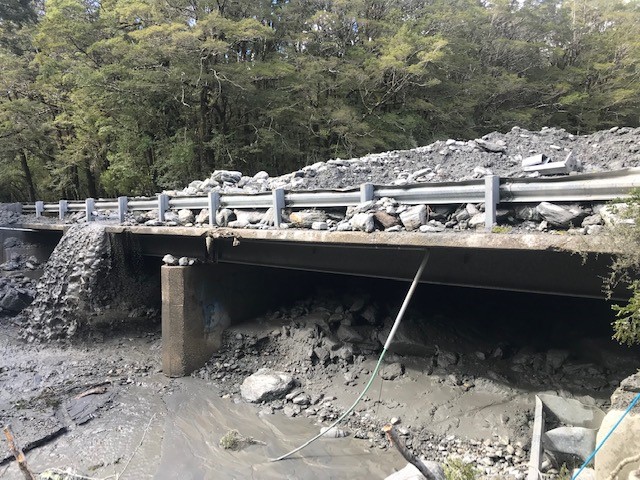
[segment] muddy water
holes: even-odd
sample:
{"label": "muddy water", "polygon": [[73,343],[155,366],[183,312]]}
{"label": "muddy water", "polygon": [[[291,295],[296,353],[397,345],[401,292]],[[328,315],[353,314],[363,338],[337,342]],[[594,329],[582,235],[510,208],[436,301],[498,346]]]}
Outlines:
{"label": "muddy water", "polygon": [[[269,462],[270,458],[276,457],[296,447],[317,433],[319,428],[306,419],[289,419],[282,415],[257,416],[255,406],[220,399],[213,388],[194,379],[180,380],[182,391],[174,393],[167,400],[168,415],[166,419],[161,457],[155,479],[194,479],[217,478],[240,479],[316,479],[383,478],[393,471],[393,466],[400,467],[403,463],[397,453],[379,451],[369,448],[369,442],[352,438],[330,439],[320,439],[295,457],[278,462]],[[230,429],[235,429],[265,444],[254,445],[239,452],[232,452],[221,449],[217,441]]]}
{"label": "muddy water", "polygon": [[[293,458],[271,463],[269,459],[289,451],[317,433],[319,428],[307,419],[289,419],[282,415],[258,416],[256,407],[221,398],[216,388],[199,380],[188,378],[173,381],[154,376],[151,380],[120,395],[113,407],[85,426],[78,428],[51,444],[32,452],[27,457],[34,472],[54,467],[62,469],[72,466],[74,471],[86,473],[98,478],[121,474],[122,479],[371,479],[383,478],[405,464],[396,452],[369,448],[369,442],[350,437],[338,439],[321,439]],[[265,444],[257,444],[236,452],[222,449],[218,444],[221,437],[232,428]],[[22,479],[14,464],[1,478]],[[174,390],[163,398],[155,393],[166,388]]]}
{"label": "muddy water", "polygon": [[[397,452],[369,448],[369,441],[352,438],[321,439],[293,458],[275,463],[268,461],[296,447],[318,432],[320,427],[308,418],[288,418],[281,414],[259,416],[259,406],[236,402],[231,398],[223,398],[219,389],[210,382],[192,378],[170,379],[159,373],[160,337],[157,331],[152,334],[144,331],[120,332],[114,336],[94,336],[67,346],[25,344],[19,341],[14,330],[4,325],[0,335],[0,424],[11,423],[18,439],[23,445],[43,434],[39,426],[53,421],[55,409],[41,399],[45,392],[63,401],[73,397],[86,386],[110,378],[115,397],[112,403],[96,413],[95,418],[51,442],[27,453],[28,464],[37,473],[51,468],[68,469],[98,479],[119,475],[125,479],[381,479],[405,464]],[[222,449],[218,444],[221,437],[232,428],[261,442],[238,452]],[[15,463],[0,467],[0,479],[23,480]],[[70,393],[69,388],[83,386]]]}

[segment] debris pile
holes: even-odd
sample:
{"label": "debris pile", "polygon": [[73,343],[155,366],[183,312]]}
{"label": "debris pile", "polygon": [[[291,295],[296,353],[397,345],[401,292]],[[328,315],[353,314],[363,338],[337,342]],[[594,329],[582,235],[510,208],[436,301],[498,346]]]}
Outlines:
{"label": "debris pile", "polygon": [[[573,391],[584,403],[603,405],[604,401],[588,395],[611,389],[621,373],[603,364],[592,363],[567,350],[553,349],[541,350],[502,343],[489,343],[470,332],[462,333],[457,326],[443,318],[428,318],[410,309],[398,332],[380,376],[364,400],[339,428],[342,433],[368,440],[371,448],[390,448],[381,428],[390,419],[415,455],[444,463],[449,457],[472,464],[485,475],[515,479],[524,478],[529,455],[530,431],[533,421],[533,391],[552,390],[571,397]],[[260,415],[284,414],[289,417],[309,417],[324,425],[336,419],[361,390],[370,375],[392,323],[391,313],[395,307],[376,300],[383,297],[352,293],[348,295],[324,292],[270,314],[252,324],[232,326],[225,333],[221,350],[193,376],[214,382],[224,397],[259,404]],[[482,409],[484,424],[473,411]],[[487,439],[483,441],[467,440],[468,436]]]}
{"label": "debris pile", "polygon": [[[250,194],[264,192],[281,187],[290,191],[303,190],[353,188],[367,182],[382,185],[398,185],[476,179],[493,174],[513,178],[530,178],[545,175],[565,175],[580,172],[596,172],[640,165],[640,129],[618,128],[583,136],[572,135],[561,129],[547,128],[535,133],[516,127],[506,134],[493,133],[479,139],[464,142],[452,139],[411,150],[387,152],[349,160],[335,159],[310,165],[292,173],[272,178],[264,171],[250,177],[236,171],[217,170],[205,181],[195,181],[183,190],[164,192],[173,196],[204,195],[210,191]],[[381,198],[352,207],[317,210],[286,210],[279,228],[298,228],[335,231],[372,231],[437,233],[447,231],[474,230],[485,226],[484,203],[440,206],[400,204],[395,198]],[[616,217],[603,202],[584,202],[577,204],[556,204],[542,202],[497,209],[497,224],[510,230],[530,232],[564,230],[574,234],[598,234]],[[129,223],[153,226],[208,226],[209,210],[195,211],[183,209],[176,212],[168,212],[164,221],[158,220],[156,211],[129,215]],[[237,228],[271,229],[274,222],[272,210],[250,211],[224,208],[215,214],[217,226]]]}
{"label": "debris pile", "polygon": [[23,337],[29,341],[65,338],[73,336],[79,327],[98,306],[98,302],[101,297],[100,286],[111,266],[110,247],[104,227],[94,224],[72,225],[65,233],[53,252],[36,287],[37,294],[33,303],[23,314],[24,322]]}
{"label": "debris pile", "polygon": [[640,165],[640,128],[617,127],[588,135],[574,135],[560,128],[544,128],[540,131],[534,132],[516,126],[506,133],[493,132],[479,139],[465,141],[451,139],[408,150],[390,151],[347,160],[337,158],[307,166],[297,171],[271,178],[264,170],[250,177],[238,171],[217,170],[208,179],[192,181],[185,189],[164,192],[173,195],[203,195],[214,189],[225,193],[257,193],[279,188],[290,190],[334,189],[357,187],[366,182],[382,185],[401,185],[424,182],[460,181],[478,178],[491,174],[512,178],[535,177],[541,175],[540,171],[525,171],[523,160],[538,155],[544,155],[545,159],[539,163],[567,163],[567,158],[571,153],[570,162],[573,166],[570,170],[586,173],[613,170]]}

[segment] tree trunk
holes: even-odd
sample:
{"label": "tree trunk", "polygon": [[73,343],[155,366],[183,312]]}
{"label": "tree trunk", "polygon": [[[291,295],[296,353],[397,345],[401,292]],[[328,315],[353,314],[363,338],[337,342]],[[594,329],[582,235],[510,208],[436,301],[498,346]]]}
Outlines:
{"label": "tree trunk", "polygon": [[85,160],[84,168],[87,179],[88,196],[92,198],[97,198],[98,195],[96,182],[94,174],[91,168],[89,160]]}
{"label": "tree trunk", "polygon": [[32,176],[28,163],[27,158],[26,152],[23,150],[19,152],[21,166],[27,183],[29,199],[30,202],[36,202],[36,194]]}

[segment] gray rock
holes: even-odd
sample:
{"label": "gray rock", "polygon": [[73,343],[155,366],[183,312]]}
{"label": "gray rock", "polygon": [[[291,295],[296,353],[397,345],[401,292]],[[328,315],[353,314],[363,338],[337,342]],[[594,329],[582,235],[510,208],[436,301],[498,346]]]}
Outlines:
{"label": "gray rock", "polygon": [[238,183],[242,177],[242,173],[238,171],[217,170],[211,175],[211,179],[217,182],[222,183]]}
{"label": "gray rock", "polygon": [[620,224],[628,224],[633,225],[634,223],[633,219],[625,217],[628,215],[628,205],[624,203],[615,203],[617,204],[607,205],[601,209],[600,209],[599,213],[605,225],[611,227]]}
{"label": "gray rock", "polygon": [[368,212],[376,207],[376,202],[372,200],[373,201],[367,201],[359,204],[350,208],[348,213],[350,213],[353,215],[360,213],[364,213]]}
{"label": "gray rock", "polygon": [[170,254],[166,254],[163,258],[162,261],[167,265],[174,266],[178,265],[178,258]]}
{"label": "gray rock", "polygon": [[190,209],[182,209],[178,211],[178,223],[179,223],[183,225],[188,223],[192,223],[195,221],[195,217],[193,213]]}
{"label": "gray rock", "polygon": [[411,231],[416,230],[427,222],[427,209],[425,205],[418,205],[408,209],[400,214],[400,219],[407,231]]}
{"label": "gray rock", "polygon": [[208,224],[209,222],[209,209],[202,209],[198,215],[196,216],[195,221],[196,224]]}
{"label": "gray rock", "polygon": [[565,350],[552,349],[547,352],[546,356],[546,360],[547,364],[554,372],[561,368],[564,363],[569,357],[569,352]]}
{"label": "gray rock", "polygon": [[313,222],[311,226],[311,229],[314,230],[328,230],[328,226],[327,222]]}
{"label": "gray rock", "polygon": [[581,225],[584,227],[590,226],[601,225],[603,224],[603,220],[601,215],[597,213],[596,214],[585,217]]}
{"label": "gray rock", "polygon": [[18,238],[11,236],[13,237],[8,237],[4,240],[3,244],[5,248],[13,248],[18,246],[21,244]]}
{"label": "gray rock", "polygon": [[405,369],[403,363],[396,362],[391,364],[383,366],[380,372],[380,376],[385,380],[393,380],[403,375]]}
{"label": "gray rock", "polygon": [[358,230],[370,233],[374,231],[375,227],[374,215],[370,213],[358,213],[352,217],[351,221],[351,225]]}
{"label": "gray rock", "polygon": [[580,427],[560,427],[546,432],[542,437],[542,444],[545,449],[553,452],[557,452],[576,455],[584,461],[595,450],[596,442],[597,430]]}
{"label": "gray rock", "polygon": [[345,325],[340,325],[336,333],[339,340],[344,343],[358,343],[364,340],[362,336],[356,330],[349,326]]}
{"label": "gray rock", "polygon": [[[425,480],[425,478],[417,467],[409,463],[404,468],[386,477],[385,480]],[[443,468],[438,462],[424,460],[420,460],[435,480],[446,480]]]}
{"label": "gray rock", "polygon": [[177,213],[172,211],[166,211],[164,217],[165,222],[172,222],[179,223],[180,219]]}
{"label": "gray rock", "polygon": [[290,218],[290,222],[296,227],[310,228],[314,222],[324,222],[327,220],[326,213],[322,211],[318,210],[309,210],[296,212],[291,213]]}
{"label": "gray rock", "polygon": [[420,232],[425,233],[437,233],[445,231],[446,228],[445,225],[439,224],[434,222],[432,225],[431,221],[429,224],[423,225],[419,227]]}
{"label": "gray rock", "polygon": [[586,216],[586,212],[579,207],[576,206],[564,207],[547,202],[541,202],[536,208],[541,216],[543,218],[550,224],[556,226],[556,227],[567,228],[573,225],[580,225],[582,221]]}
{"label": "gray rock", "polygon": [[476,139],[475,142],[480,148],[488,152],[493,153],[502,153],[506,152],[506,144],[503,142],[500,143],[496,142],[492,142],[481,139]]}
{"label": "gray rock", "polygon": [[216,221],[217,225],[224,227],[228,226],[229,222],[236,220],[236,216],[232,209],[224,208],[217,212],[216,217]]}
{"label": "gray rock", "polygon": [[252,210],[240,210],[236,209],[234,212],[236,216],[236,220],[248,224],[255,224],[259,223],[263,220],[264,214],[263,212]]}
{"label": "gray rock", "polygon": [[23,291],[19,291],[15,289],[9,289],[0,300],[0,309],[9,311],[14,312],[20,312],[30,304],[33,300],[33,296]]}
{"label": "gray rock", "polygon": [[385,229],[398,225],[399,221],[397,217],[386,212],[380,211],[374,212],[374,219]]}
{"label": "gray rock", "polygon": [[478,213],[476,214],[470,219],[468,224],[470,228],[474,228],[483,227],[485,224],[485,214],[483,211],[482,213]]}
{"label": "gray rock", "polygon": [[446,368],[457,364],[459,357],[457,353],[453,352],[440,351],[436,358],[437,366]]}
{"label": "gray rock", "polygon": [[541,220],[542,218],[539,212],[536,207],[526,206],[521,206],[515,205],[515,215],[516,219],[526,221],[534,221],[536,222]]}
{"label": "gray rock", "polygon": [[244,220],[234,220],[229,222],[227,226],[230,228],[243,228],[248,227],[249,223],[246,219]]}
{"label": "gray rock", "polygon": [[244,380],[241,386],[241,392],[242,398],[249,402],[256,403],[280,398],[286,395],[293,387],[295,383],[293,377],[285,373],[266,368],[262,368]]}

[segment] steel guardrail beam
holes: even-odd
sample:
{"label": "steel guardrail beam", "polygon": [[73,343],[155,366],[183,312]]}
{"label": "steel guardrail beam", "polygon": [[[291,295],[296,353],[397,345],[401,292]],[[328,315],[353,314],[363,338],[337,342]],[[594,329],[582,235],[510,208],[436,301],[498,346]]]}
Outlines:
{"label": "steel guardrail beam", "polygon": [[[127,212],[158,209],[160,221],[167,210],[189,209],[200,210],[207,209],[215,213],[219,208],[264,210],[272,208],[279,226],[283,208],[315,208],[348,207],[366,201],[389,197],[402,204],[452,205],[470,203],[491,203],[485,224],[489,230],[495,222],[495,208],[498,204],[552,202],[562,202],[609,201],[628,196],[631,190],[640,187],[640,168],[629,168],[615,171],[543,178],[502,178],[490,176],[481,179],[456,182],[426,183],[392,186],[364,184],[358,189],[297,191],[286,191],[281,189],[255,194],[213,192],[205,196],[169,196],[163,193],[153,197],[107,199],[79,201],[40,202],[23,204],[23,211],[39,216],[45,213],[56,213],[62,218],[68,212],[100,210],[118,210],[118,218],[122,222]],[[210,216],[210,224],[215,226],[215,214]]]}

